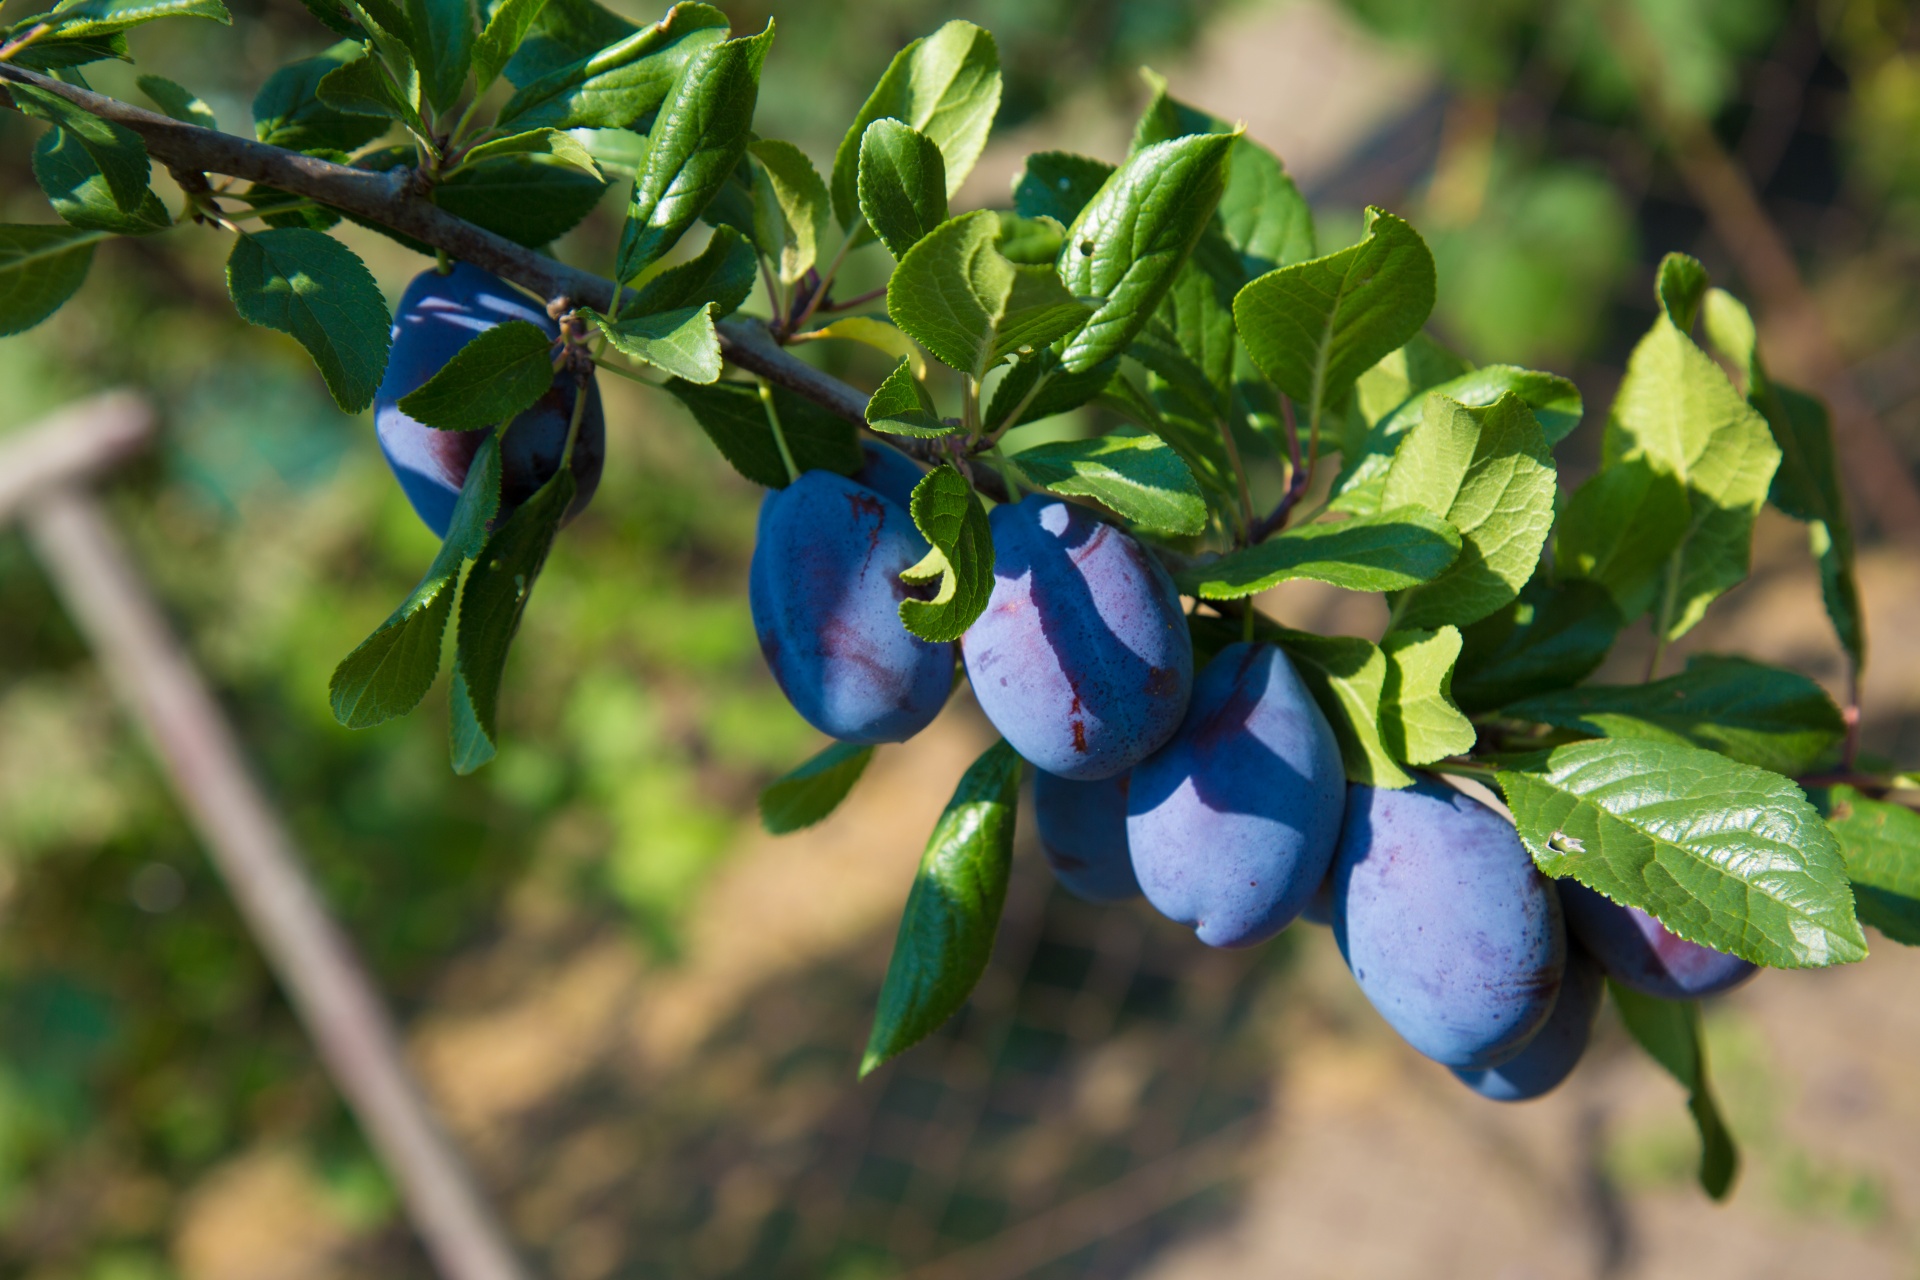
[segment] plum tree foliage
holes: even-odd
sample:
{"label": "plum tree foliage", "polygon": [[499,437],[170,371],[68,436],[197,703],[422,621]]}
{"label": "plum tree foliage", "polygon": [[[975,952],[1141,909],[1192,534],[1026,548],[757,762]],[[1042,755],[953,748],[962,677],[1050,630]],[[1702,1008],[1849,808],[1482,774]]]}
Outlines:
{"label": "plum tree foliage", "polygon": [[[161,115],[92,92],[84,68],[130,55],[130,30],[169,17],[230,21],[220,0],[69,0],[0,29],[3,101],[41,124],[33,170],[60,221],[0,227],[0,335],[36,326],[76,293],[100,241],[194,224],[232,238],[226,281],[239,316],[303,344],[344,412],[376,407],[379,442],[417,510],[445,543],[419,586],[335,673],[334,713],[356,728],[411,712],[435,679],[453,618],[452,762],[467,772],[493,756],[507,652],[555,536],[591,494],[603,445],[599,369],[665,390],[741,474],[765,488],[750,603],[767,663],[801,715],[838,742],[767,789],[761,813],[776,832],[818,823],[855,787],[875,748],[924,729],[963,674],[1003,739],[969,769],[931,835],[905,909],[862,1071],[908,1048],[961,1007],[989,957],[1004,895],[1023,765],[1045,767],[1034,789],[1047,856],[1075,893],[1147,899],[1216,946],[1262,942],[1302,914],[1329,920],[1362,989],[1396,1029],[1486,1097],[1514,1101],[1551,1089],[1580,1058],[1607,980],[1630,1031],[1692,1094],[1708,1190],[1725,1194],[1737,1160],[1710,1093],[1694,1001],[1766,967],[1823,967],[1864,957],[1863,917],[1895,942],[1920,943],[1920,818],[1883,798],[1909,779],[1856,751],[1857,717],[1803,677],[1732,656],[1703,656],[1659,680],[1660,654],[1747,573],[1755,518],[1765,502],[1807,523],[1853,688],[1866,655],[1852,543],[1824,407],[1768,376],[1747,310],[1683,255],[1660,266],[1657,320],[1635,349],[1605,423],[1601,468],[1562,496],[1552,451],[1586,412],[1566,378],[1511,366],[1472,367],[1424,334],[1437,289],[1433,257],[1413,225],[1374,208],[1356,244],[1325,247],[1282,161],[1237,127],[1168,96],[1160,81],[1120,164],[1056,151],[1031,155],[1004,209],[951,208],[989,137],[1003,85],[993,36],[957,20],[898,52],[824,168],[754,114],[775,28],[736,35],[718,8],[685,2],[638,30],[587,0],[303,0],[340,43],[272,74],[253,102],[253,138],[224,134],[193,91],[156,75],[138,81]],[[1386,596],[1392,621],[1380,641],[1282,628],[1250,598],[1293,577]],[[390,315],[370,272],[330,230],[344,217],[436,258]],[[569,265],[543,252],[617,182],[629,195],[611,261]],[[898,364],[868,392],[831,378],[793,353],[817,339],[866,343]],[[1624,628],[1646,617],[1659,647],[1641,685],[1586,684]],[[834,293],[851,255],[894,262],[882,299]],[[1015,427],[1085,408],[1094,435],[1022,446]],[[1442,774],[1498,786],[1511,818],[1438,780]],[[185,195],[177,214],[149,186],[158,159]],[[734,314],[763,286],[769,320]]]}

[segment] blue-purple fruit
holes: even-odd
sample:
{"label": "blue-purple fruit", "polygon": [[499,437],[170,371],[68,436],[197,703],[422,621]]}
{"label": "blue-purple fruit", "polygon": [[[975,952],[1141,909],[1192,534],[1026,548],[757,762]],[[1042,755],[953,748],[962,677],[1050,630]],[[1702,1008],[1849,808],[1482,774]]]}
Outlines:
{"label": "blue-purple fruit", "polygon": [[1570,942],[1566,968],[1560,991],[1548,1020],[1518,1054],[1500,1065],[1482,1070],[1457,1070],[1453,1073],[1473,1091],[1494,1101],[1513,1102],[1535,1099],[1554,1089],[1571,1073],[1586,1050],[1604,991],[1604,975],[1598,963],[1579,945]]}
{"label": "blue-purple fruit", "polygon": [[1160,564],[1134,539],[1075,504],[1037,493],[1015,504],[997,507],[989,517],[996,561],[990,603],[962,640],[968,676],[982,711],[1020,755],[1043,771],[1079,781],[1109,778],[1127,770],[1163,745],[1180,725],[1192,684],[1192,647],[1176,588]]}
{"label": "blue-purple fruit", "polygon": [[1193,927],[1201,941],[1214,946],[1246,946],[1269,939],[1297,917],[1325,878],[1339,833],[1346,794],[1340,753],[1331,728],[1283,652],[1271,644],[1236,643],[1221,651],[1198,676],[1185,718],[1171,741],[1131,771],[1127,831],[1136,876],[1149,902],[1167,917]]}
{"label": "blue-purple fruit", "polygon": [[920,465],[898,450],[884,443],[865,441],[861,445],[866,462],[853,479],[894,502],[911,515],[911,493],[926,473]]}
{"label": "blue-purple fruit", "polygon": [[1451,1068],[1477,1070],[1496,1066],[1514,1057],[1546,1022],[1560,990],[1568,948],[1554,884],[1539,873],[1510,823],[1493,810],[1434,779],[1424,778],[1402,791],[1355,785],[1350,790],[1334,870],[1333,929],[1342,952],[1362,992],[1395,1030],[1420,1053]]}
{"label": "blue-purple fruit", "polygon": [[[436,534],[444,538],[471,462],[487,435],[487,431],[442,431],[421,423],[398,408],[398,401],[425,383],[478,333],[514,319],[533,323],[557,338],[558,326],[538,306],[490,273],[459,262],[445,275],[431,269],[418,275],[405,290],[395,316],[389,360],[375,399],[376,432],[384,455],[416,512]],[[496,526],[559,470],[577,393],[574,374],[563,370],[539,401],[515,418],[501,438],[502,490]],[[567,518],[584,509],[598,485],[604,454],[605,421],[597,384],[591,380],[571,463],[578,489]]]}
{"label": "blue-purple fruit", "polygon": [[1753,963],[1677,937],[1645,911],[1616,903],[1571,879],[1558,882],[1569,931],[1599,962],[1609,977],[1634,991],[1669,1000],[1695,999],[1728,991],[1749,979],[1758,969]]}
{"label": "blue-purple fruit", "polygon": [[1127,802],[1130,773],[1095,781],[1074,781],[1036,770],[1034,780],[1034,812],[1043,852],[1060,883],[1076,896],[1091,902],[1111,902],[1138,896],[1141,891],[1130,858],[1127,833]]}
{"label": "blue-purple fruit", "polygon": [[848,743],[902,742],[927,726],[943,707],[953,683],[954,646],[922,640],[905,629],[897,609],[910,592],[898,575],[924,558],[929,548],[903,509],[875,492],[839,474],[814,469],[764,497],[749,578],[750,605],[762,652],[777,682],[799,713],[818,730]]}

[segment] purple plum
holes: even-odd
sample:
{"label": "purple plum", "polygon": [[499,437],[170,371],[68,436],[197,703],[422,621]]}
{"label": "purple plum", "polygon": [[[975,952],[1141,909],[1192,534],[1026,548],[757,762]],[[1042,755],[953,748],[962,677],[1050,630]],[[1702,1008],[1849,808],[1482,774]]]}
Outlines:
{"label": "purple plum", "polygon": [[1677,937],[1645,911],[1617,903],[1569,878],[1558,883],[1570,933],[1594,955],[1610,978],[1642,994],[1670,1000],[1688,1000],[1719,994],[1738,986],[1756,974],[1757,966],[1745,960]]}
{"label": "purple plum", "polygon": [[1072,894],[1090,902],[1111,902],[1139,896],[1140,890],[1129,854],[1127,831],[1127,801],[1130,774],[1089,782],[1066,779],[1036,770],[1033,789],[1035,817],[1044,854],[1055,875]]}
{"label": "purple plum", "polygon": [[996,560],[990,602],[961,642],[969,679],[983,712],[1019,754],[1043,771],[1082,781],[1114,777],[1147,757],[1172,737],[1186,711],[1192,680],[1192,647],[1177,590],[1164,569],[1137,541],[1079,506],[1042,493],[999,507],[989,517]]}
{"label": "purple plum", "polygon": [[1570,942],[1565,973],[1558,997],[1545,1024],[1516,1056],[1497,1066],[1481,1070],[1454,1070],[1456,1077],[1481,1096],[1500,1102],[1526,1101],[1547,1094],[1569,1076],[1587,1048],[1604,990],[1604,975],[1599,964],[1581,946]]}
{"label": "purple plum", "polygon": [[929,547],[900,506],[844,476],[816,469],[764,497],[749,578],[749,603],[764,658],[786,696],[810,725],[835,738],[854,743],[902,742],[927,726],[942,708],[953,684],[954,645],[927,642],[906,631],[897,610],[910,593],[898,574],[924,558]]}
{"label": "purple plum", "polygon": [[1567,952],[1566,933],[1553,883],[1539,873],[1510,823],[1496,811],[1430,777],[1400,791],[1355,784],[1350,790],[1334,870],[1333,932],[1357,983],[1381,1015],[1414,1049],[1448,1067],[1479,1071],[1514,1058],[1548,1019],[1561,986]]}
{"label": "purple plum", "polygon": [[1249,946],[1274,936],[1297,916],[1326,876],[1341,825],[1346,788],[1339,749],[1329,724],[1281,649],[1269,644],[1236,643],[1221,651],[1197,677],[1186,716],[1170,742],[1132,770],[1126,829],[1136,875],[1149,902],[1168,918],[1193,927],[1202,943],[1222,947]]}
{"label": "purple plum", "polygon": [[[441,431],[422,424],[398,408],[398,400],[420,387],[477,333],[514,319],[530,322],[557,338],[558,326],[539,306],[488,272],[457,262],[449,272],[424,271],[407,286],[396,312],[389,361],[375,399],[376,431],[383,453],[418,515],[439,536],[444,537],[472,459],[487,435],[485,431]],[[501,439],[502,491],[496,527],[559,469],[577,392],[573,373],[563,370],[539,401],[515,418]],[[578,491],[566,517],[576,515],[591,500],[603,467],[605,421],[597,383],[591,380],[572,463]]]}
{"label": "purple plum", "polygon": [[899,450],[883,443],[868,441],[861,444],[866,460],[861,470],[853,475],[855,480],[894,502],[911,515],[911,494],[926,472],[921,466]]}

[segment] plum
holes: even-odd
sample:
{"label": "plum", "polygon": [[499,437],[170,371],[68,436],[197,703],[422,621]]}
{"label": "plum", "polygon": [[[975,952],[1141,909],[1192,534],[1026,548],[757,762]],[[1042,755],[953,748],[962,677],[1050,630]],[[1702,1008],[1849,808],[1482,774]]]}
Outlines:
{"label": "plum", "polygon": [[1045,858],[1064,887],[1076,896],[1091,902],[1111,902],[1139,896],[1140,890],[1128,851],[1127,821],[1128,774],[1090,782],[1066,779],[1036,770],[1033,790],[1035,818]]}
{"label": "plum", "polygon": [[1197,677],[1185,718],[1171,741],[1132,770],[1126,829],[1136,875],[1149,902],[1167,917],[1193,927],[1202,943],[1225,947],[1252,945],[1275,935],[1297,916],[1326,877],[1340,828],[1346,793],[1342,761],[1332,729],[1283,652],[1271,644],[1236,643],[1222,650]]}
{"label": "plum", "polygon": [[[514,319],[526,321],[557,337],[558,325],[536,304],[488,272],[457,262],[447,274],[428,269],[408,284],[396,312],[389,361],[375,399],[376,431],[383,453],[419,517],[439,536],[444,537],[472,459],[487,435],[484,431],[443,431],[426,426],[399,409],[398,401],[422,385],[477,333]],[[539,401],[515,418],[501,439],[502,491],[496,526],[558,471],[577,392],[573,373],[563,370]],[[566,518],[576,515],[591,500],[603,467],[605,421],[597,383],[591,380],[572,463],[578,490]]]}
{"label": "plum", "polygon": [[924,641],[904,629],[897,607],[910,593],[898,574],[924,558],[929,548],[906,512],[890,500],[844,476],[816,469],[764,497],[749,578],[749,602],[762,653],[785,695],[810,725],[835,738],[854,743],[902,742],[927,726],[941,710],[953,685],[954,645]]}
{"label": "plum", "polygon": [[1192,679],[1192,648],[1177,590],[1164,569],[1137,541],[1079,506],[1042,493],[996,508],[989,518],[996,560],[989,604],[962,639],[962,652],[975,696],[988,719],[1021,756],[1045,772],[1082,781],[1114,777],[1148,756],[1172,736],[1186,711]]}
{"label": "plum", "polygon": [[1504,1103],[1535,1099],[1554,1089],[1570,1074],[1586,1050],[1604,991],[1604,975],[1599,963],[1579,945],[1570,941],[1564,978],[1549,1019],[1517,1055],[1498,1066],[1481,1070],[1454,1070],[1456,1077],[1481,1096]]}
{"label": "plum", "polygon": [[1363,993],[1394,1029],[1421,1053],[1451,1068],[1478,1070],[1498,1065],[1516,1055],[1548,1018],[1561,985],[1568,945],[1554,884],[1538,872],[1511,824],[1496,811],[1430,777],[1402,790],[1353,785],[1334,865],[1333,927],[1338,945]]}
{"label": "plum", "polygon": [[1718,994],[1740,985],[1757,972],[1757,966],[1745,960],[1683,939],[1666,929],[1657,919],[1637,908],[1619,904],[1569,878],[1558,883],[1569,931],[1594,955],[1610,978],[1643,994],[1671,1000],[1687,1000]]}
{"label": "plum", "polygon": [[911,515],[911,496],[914,489],[927,472],[902,452],[886,444],[869,441],[861,445],[866,460],[861,470],[853,475],[855,480],[894,502]]}

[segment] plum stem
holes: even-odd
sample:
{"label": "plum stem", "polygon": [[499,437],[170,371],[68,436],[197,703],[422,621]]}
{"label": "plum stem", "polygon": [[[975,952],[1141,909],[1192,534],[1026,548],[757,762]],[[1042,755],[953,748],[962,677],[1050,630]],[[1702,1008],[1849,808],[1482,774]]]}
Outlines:
{"label": "plum stem", "polygon": [[575,396],[559,470],[565,471],[570,465],[588,397],[590,370],[582,368],[576,374]]}
{"label": "plum stem", "polygon": [[789,481],[797,481],[800,474],[786,439],[774,401],[771,385],[765,377],[756,378],[761,400],[780,455],[789,475]]}
{"label": "plum stem", "polygon": [[1289,468],[1287,489],[1273,510],[1255,526],[1250,535],[1250,541],[1258,543],[1285,527],[1291,514],[1306,491],[1311,472],[1302,462],[1298,430],[1293,404],[1290,398],[1282,394],[1280,399],[1289,449]]}

